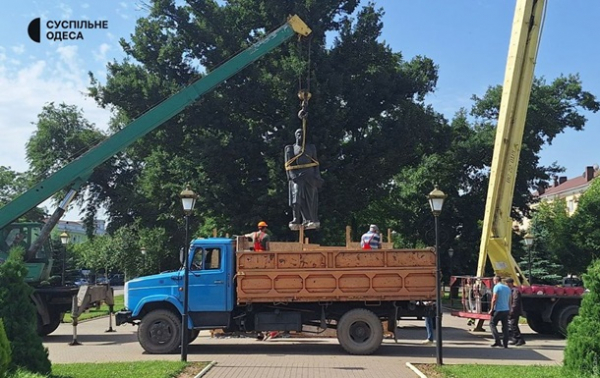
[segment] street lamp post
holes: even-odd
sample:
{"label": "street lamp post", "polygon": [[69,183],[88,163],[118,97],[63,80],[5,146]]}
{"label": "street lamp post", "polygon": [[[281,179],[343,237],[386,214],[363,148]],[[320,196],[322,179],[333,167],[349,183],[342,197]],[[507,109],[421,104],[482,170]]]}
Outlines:
{"label": "street lamp post", "polygon": [[532,282],[532,249],[534,242],[534,237],[532,234],[528,233],[524,236],[524,240],[528,250],[528,277],[529,283],[531,286]]}
{"label": "street lamp post", "polygon": [[143,261],[142,270],[145,275],[146,263],[146,248],[142,246],[140,250],[141,253],[143,257]]}
{"label": "street lamp post", "polygon": [[438,218],[442,210],[444,201],[447,196],[440,190],[436,186],[433,191],[429,193],[428,198],[432,213],[434,215],[435,227],[435,240],[436,262],[436,347],[437,365],[443,365],[442,348],[442,322],[441,283],[441,264],[439,248]]}
{"label": "street lamp post", "polygon": [[452,282],[453,264],[454,249],[453,248],[449,248],[448,251],[448,255],[450,259],[449,279],[450,295],[451,299],[452,297],[452,288],[451,286]]}
{"label": "street lamp post", "polygon": [[66,258],[66,253],[67,245],[69,241],[69,236],[66,232],[61,233],[60,237],[61,243],[63,247],[62,256],[61,280],[61,286],[65,287],[65,280]]}
{"label": "street lamp post", "polygon": [[189,217],[193,210],[197,199],[197,194],[192,191],[189,186],[179,194],[182,202],[183,208],[185,215],[185,234],[184,259],[183,263],[184,265],[183,301],[182,325],[181,330],[182,334],[181,343],[181,361],[187,362],[188,340],[188,319],[189,297],[189,264],[188,260],[189,250]]}

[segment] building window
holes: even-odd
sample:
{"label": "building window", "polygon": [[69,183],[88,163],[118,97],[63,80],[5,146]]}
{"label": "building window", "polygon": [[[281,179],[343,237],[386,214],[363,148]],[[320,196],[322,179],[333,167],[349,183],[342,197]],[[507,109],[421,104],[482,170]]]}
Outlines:
{"label": "building window", "polygon": [[574,210],[574,201],[573,199],[569,199],[567,202],[567,206],[569,214],[569,215],[573,214]]}

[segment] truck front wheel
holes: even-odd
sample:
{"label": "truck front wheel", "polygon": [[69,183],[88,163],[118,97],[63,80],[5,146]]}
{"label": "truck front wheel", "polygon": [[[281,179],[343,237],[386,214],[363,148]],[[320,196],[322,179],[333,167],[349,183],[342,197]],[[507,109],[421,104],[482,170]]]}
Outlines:
{"label": "truck front wheel", "polygon": [[138,330],[138,341],[145,351],[151,354],[167,354],[176,352],[179,348],[181,343],[181,321],[178,316],[169,310],[160,309],[151,311],[143,317]]}
{"label": "truck front wheel", "polygon": [[337,337],[340,344],[345,351],[351,354],[358,355],[368,355],[374,353],[381,345],[383,338],[383,327],[381,321],[373,312],[366,309],[353,309],[344,314],[341,318],[337,326]]}
{"label": "truck front wheel", "polygon": [[37,315],[37,331],[38,335],[43,337],[48,335],[56,330],[59,326],[62,320],[63,315],[62,313],[58,313],[54,311],[50,311],[49,314],[50,320],[49,324],[44,325],[40,314]]}

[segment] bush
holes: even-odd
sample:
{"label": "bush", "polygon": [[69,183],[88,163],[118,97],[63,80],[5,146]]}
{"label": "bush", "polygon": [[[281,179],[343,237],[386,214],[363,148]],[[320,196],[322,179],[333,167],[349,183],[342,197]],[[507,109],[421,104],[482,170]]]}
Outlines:
{"label": "bush", "polygon": [[4,378],[9,368],[11,360],[11,348],[4,327],[2,319],[0,317],[0,378]]}
{"label": "bush", "polygon": [[583,275],[584,286],[589,290],[584,296],[579,311],[579,315],[575,317],[568,328],[568,336],[567,343],[564,354],[564,365],[566,369],[570,370],[574,373],[595,374],[599,373],[600,361],[600,260],[596,260],[588,269],[587,273]]}
{"label": "bush", "polygon": [[37,333],[37,311],[30,297],[34,290],[24,281],[27,271],[22,259],[23,248],[13,249],[5,263],[0,266],[0,318],[3,318],[6,334],[11,346],[12,360],[8,371],[14,372],[20,368],[47,376],[52,371],[47,349],[43,346],[41,337]]}
{"label": "bush", "polygon": [[46,375],[42,375],[35,373],[30,372],[22,369],[20,369],[10,375],[10,378],[47,378],[47,376]]}

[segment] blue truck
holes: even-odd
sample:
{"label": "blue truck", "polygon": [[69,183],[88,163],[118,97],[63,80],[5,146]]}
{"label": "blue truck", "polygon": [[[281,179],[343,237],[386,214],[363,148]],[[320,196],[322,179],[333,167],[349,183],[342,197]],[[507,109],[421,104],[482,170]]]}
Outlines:
{"label": "blue truck", "polygon": [[296,248],[255,252],[247,248],[244,237],[236,239],[222,238],[195,239],[191,243],[187,259],[188,269],[189,316],[186,327],[182,327],[185,265],[179,270],[134,279],[126,282],[124,292],[125,308],[116,314],[116,325],[127,323],[138,325],[138,340],[145,351],[154,354],[173,353],[180,349],[183,329],[188,333],[188,342],[193,341],[201,330],[222,329],[227,332],[303,331],[305,326],[336,329],[339,343],[349,354],[372,354],[379,348],[383,339],[383,322],[387,321],[389,331],[394,332],[401,317],[417,317],[426,315],[429,306],[421,305],[423,301],[435,300],[436,294],[435,276],[436,270],[434,249],[410,249],[354,250],[343,247],[304,248],[300,243],[289,243]]}

